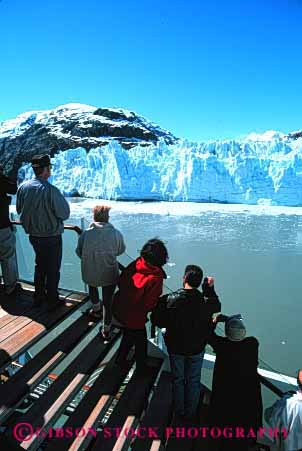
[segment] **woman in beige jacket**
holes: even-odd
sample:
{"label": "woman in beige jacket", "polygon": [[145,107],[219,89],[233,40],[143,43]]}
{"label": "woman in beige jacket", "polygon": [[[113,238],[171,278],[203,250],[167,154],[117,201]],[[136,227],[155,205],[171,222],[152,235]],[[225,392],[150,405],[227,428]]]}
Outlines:
{"label": "woman in beige jacket", "polygon": [[82,280],[89,286],[89,293],[93,308],[90,314],[96,319],[101,319],[101,305],[99,296],[98,287],[102,287],[103,311],[103,324],[102,333],[104,338],[108,338],[111,324],[112,316],[111,308],[113,295],[118,281],[119,273],[118,263],[116,257],[122,254],[126,248],[124,242],[123,235],[109,223],[109,214],[110,206],[98,205],[93,208],[94,221],[87,230],[84,231],[79,238],[76,253],[81,259]]}

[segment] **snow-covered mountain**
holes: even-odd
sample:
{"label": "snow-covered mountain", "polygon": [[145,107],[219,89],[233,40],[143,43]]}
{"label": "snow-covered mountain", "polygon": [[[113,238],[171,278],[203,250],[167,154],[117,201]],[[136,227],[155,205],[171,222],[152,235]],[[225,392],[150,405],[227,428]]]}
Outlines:
{"label": "snow-covered mountain", "polygon": [[[26,113],[13,120],[0,124],[0,159],[9,167],[17,168],[34,154],[42,151],[53,154],[53,182],[67,195],[77,195],[110,199],[187,201],[302,206],[302,131],[297,131],[287,135],[277,131],[269,131],[261,135],[253,133],[244,138],[233,140],[196,143],[177,139],[170,133],[134,113],[118,109],[98,109],[84,105],[73,104],[60,107],[51,111]],[[20,181],[32,176],[30,165],[24,165],[19,171]]]}
{"label": "snow-covered mountain", "polygon": [[130,148],[137,145],[144,146],[157,143],[160,138],[169,144],[177,142],[177,138],[168,131],[129,110],[110,108],[97,108],[92,106],[80,104],[66,104],[51,110],[41,111],[33,111],[22,114],[13,119],[0,123],[0,162],[5,166],[7,171],[15,173],[23,162],[30,161],[33,155],[47,152],[52,156],[63,150],[81,147],[87,150],[107,145],[113,140],[118,142],[125,148]]}

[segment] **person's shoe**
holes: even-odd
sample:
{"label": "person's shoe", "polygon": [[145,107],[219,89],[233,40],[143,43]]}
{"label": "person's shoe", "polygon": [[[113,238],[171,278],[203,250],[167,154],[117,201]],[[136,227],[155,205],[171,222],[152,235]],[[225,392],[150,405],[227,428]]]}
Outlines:
{"label": "person's shoe", "polygon": [[185,424],[189,426],[193,426],[197,425],[198,422],[197,419],[196,415],[189,415],[185,414],[184,416],[184,420]]}
{"label": "person's shoe", "polygon": [[102,314],[101,310],[97,311],[96,311],[92,309],[88,312],[88,313],[91,319],[97,321],[101,319],[102,318]]}
{"label": "person's shoe", "polygon": [[33,298],[33,307],[41,307],[44,302],[45,304],[46,299],[46,295],[35,295],[34,293]]}
{"label": "person's shoe", "polygon": [[64,301],[57,298],[58,299],[50,300],[52,299],[47,299],[47,309],[49,310],[53,310],[59,308],[66,305]]}
{"label": "person's shoe", "polygon": [[148,372],[148,368],[149,368],[146,362],[139,362],[141,363],[136,362],[136,373],[139,375],[144,375]]}
{"label": "person's shoe", "polygon": [[6,286],[5,289],[5,293],[8,297],[9,296],[13,295],[22,290],[22,287],[20,283],[16,282],[14,285],[10,286]]}
{"label": "person's shoe", "polygon": [[187,420],[184,414],[182,413],[175,413],[174,418],[174,424],[178,426],[183,426],[187,424]]}
{"label": "person's shoe", "polygon": [[128,368],[128,363],[126,359],[122,360],[118,358],[116,358],[114,362],[115,366],[121,370],[121,371],[127,368]]}
{"label": "person's shoe", "polygon": [[43,302],[43,299],[41,298],[34,298],[33,302],[33,306],[34,308],[38,307],[37,308],[42,306]]}
{"label": "person's shoe", "polygon": [[113,327],[120,328],[124,328],[125,326],[120,322],[112,315],[112,318],[111,323]]}
{"label": "person's shoe", "polygon": [[10,376],[8,371],[6,370],[5,370],[1,373],[0,374],[0,384],[7,382]]}
{"label": "person's shoe", "polygon": [[100,330],[100,334],[103,339],[105,340],[109,340],[111,335],[111,325],[103,325]]}

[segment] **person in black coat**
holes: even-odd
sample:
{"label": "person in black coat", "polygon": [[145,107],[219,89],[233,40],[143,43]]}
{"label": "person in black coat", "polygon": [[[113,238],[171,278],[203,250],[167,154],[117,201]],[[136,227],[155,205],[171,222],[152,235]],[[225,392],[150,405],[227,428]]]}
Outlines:
{"label": "person in black coat", "polygon": [[161,297],[159,302],[153,312],[151,318],[153,324],[166,330],[164,337],[169,354],[173,381],[173,394],[175,415],[186,420],[194,420],[195,415],[200,395],[200,380],[205,346],[212,327],[212,315],[220,311],[221,305],[213,287],[214,278],[205,278],[202,293],[198,290],[203,278],[203,270],[197,265],[188,265],[185,270],[183,281],[183,288],[166,296]]}
{"label": "person in black coat", "polygon": [[260,383],[258,372],[258,353],[259,343],[255,337],[245,337],[246,331],[241,315],[234,315],[230,317],[223,315],[218,315],[214,322],[225,321],[225,337],[218,336],[214,331],[208,341],[217,356],[214,369],[210,410],[210,424],[221,429],[228,427],[234,432],[239,427],[244,429],[244,439],[237,438],[233,439],[226,438],[219,449],[216,444],[215,450],[236,450],[245,451],[256,441],[253,437],[245,438],[252,429],[257,435],[257,430],[262,424],[262,403]]}
{"label": "person in black coat", "polygon": [[7,194],[15,194],[17,190],[17,185],[15,181],[5,175],[1,166],[0,167],[0,259],[6,294],[10,295],[17,289],[17,269],[15,253],[15,235],[12,228],[9,216],[9,206],[11,202],[11,197]]}

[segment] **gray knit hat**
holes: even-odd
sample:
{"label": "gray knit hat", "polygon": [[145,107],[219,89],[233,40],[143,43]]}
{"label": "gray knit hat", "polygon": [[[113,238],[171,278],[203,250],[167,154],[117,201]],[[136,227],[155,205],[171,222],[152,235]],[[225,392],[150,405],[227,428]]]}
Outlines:
{"label": "gray knit hat", "polygon": [[241,315],[237,314],[229,317],[225,324],[225,334],[229,340],[234,341],[240,341],[244,339],[246,335],[246,329]]}

